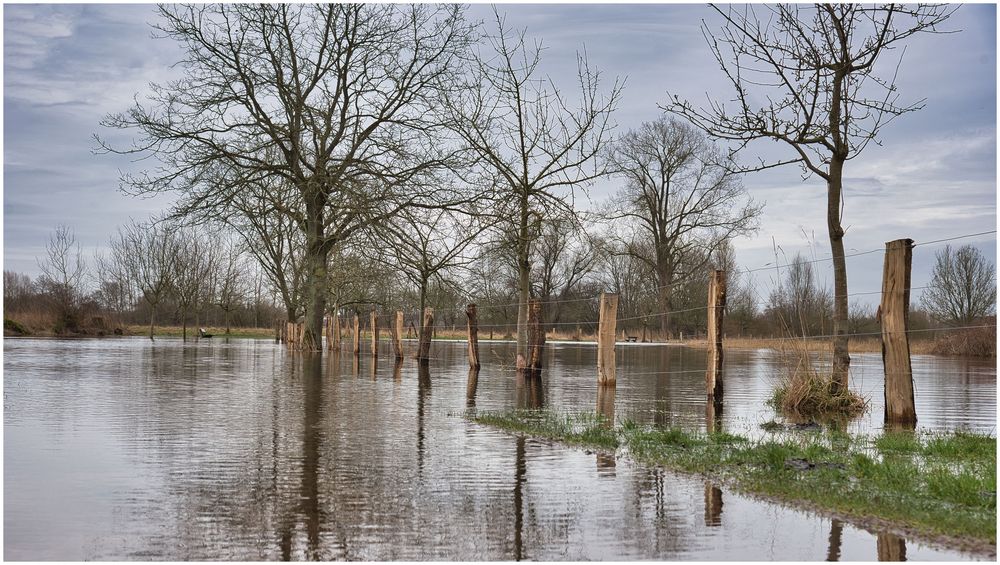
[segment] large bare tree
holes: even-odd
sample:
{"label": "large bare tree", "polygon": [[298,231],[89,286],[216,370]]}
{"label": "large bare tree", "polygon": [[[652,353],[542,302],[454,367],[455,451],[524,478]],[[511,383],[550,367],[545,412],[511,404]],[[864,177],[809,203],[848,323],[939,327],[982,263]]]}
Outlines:
{"label": "large bare tree", "polygon": [[477,157],[483,184],[496,186],[497,216],[506,220],[508,237],[515,245],[518,276],[518,310],[517,355],[526,359],[527,335],[527,305],[531,292],[531,245],[540,234],[541,219],[573,212],[572,199],[575,187],[583,186],[606,173],[596,157],[610,139],[612,127],[611,115],[621,97],[622,85],[617,80],[606,94],[600,88],[600,73],[590,68],[584,55],[579,55],[577,62],[578,100],[572,100],[540,72],[541,44],[526,44],[524,31],[514,32],[507,26],[503,17],[495,11],[497,33],[488,37],[488,49],[476,58],[476,65],[463,87],[452,91],[447,98],[456,132]]}
{"label": "large bare tree", "polygon": [[713,6],[724,22],[718,31],[703,27],[708,44],[735,93],[731,103],[711,101],[707,107],[697,107],[675,95],[663,108],[685,118],[714,137],[734,141],[739,149],[756,140],[774,140],[788,147],[791,156],[770,162],[761,160],[756,170],[787,164],[800,164],[805,176],[816,175],[825,181],[827,189],[827,223],[834,270],[834,324],[832,389],[846,389],[850,359],[848,351],[848,301],[843,222],[843,173],[846,162],[858,156],[878,135],[883,126],[898,116],[920,109],[924,102],[901,103],[895,81],[898,65],[884,60],[889,52],[917,33],[936,31],[955,9],[939,5],[904,5],[818,4],[798,5]]}
{"label": "large bare tree", "polygon": [[[734,237],[751,234],[755,231],[762,207],[748,196],[728,156],[709,141],[703,132],[674,118],[663,117],[622,135],[608,156],[615,170],[625,180],[625,186],[610,200],[606,216],[613,221],[625,220],[634,230],[617,230],[613,232],[631,232],[625,250],[639,260],[646,262],[656,275],[661,330],[666,338],[673,335],[670,311],[674,308],[673,297],[675,287],[704,272],[704,268],[714,252]],[[635,245],[636,238],[648,241],[652,245]]]}
{"label": "large bare tree", "polygon": [[305,347],[318,351],[327,296],[328,256],[335,245],[365,225],[384,220],[411,205],[434,206],[439,196],[436,186],[420,182],[424,174],[443,165],[451,156],[438,136],[440,122],[436,118],[441,88],[452,84],[451,75],[461,71],[459,55],[465,52],[473,36],[459,6],[345,4],[211,4],[203,5],[160,5],[157,30],[183,47],[182,78],[163,85],[152,85],[152,94],[124,113],[107,116],[103,125],[139,131],[131,147],[119,148],[100,143],[105,150],[158,156],[161,167],[122,179],[125,189],[136,193],[181,192],[180,210],[191,211],[220,208],[248,184],[276,177],[295,188],[302,206],[294,215],[305,240]]}
{"label": "large bare tree", "polygon": [[927,310],[935,319],[953,326],[968,325],[978,319],[995,313],[996,301],[996,268],[980,251],[971,245],[966,245],[954,250],[949,245],[936,253],[931,282],[921,295],[921,302]]}

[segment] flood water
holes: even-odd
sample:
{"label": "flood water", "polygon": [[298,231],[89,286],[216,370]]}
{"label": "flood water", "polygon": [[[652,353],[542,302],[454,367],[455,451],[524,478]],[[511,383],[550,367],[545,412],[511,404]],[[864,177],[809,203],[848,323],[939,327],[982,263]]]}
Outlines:
{"label": "flood water", "polygon": [[[542,407],[566,411],[593,411],[597,405],[596,350],[591,344],[549,345],[542,380],[524,383],[504,363],[513,355],[509,344],[481,344],[484,368],[470,380],[463,343],[434,343],[429,371],[421,372],[410,358],[397,370],[386,342],[377,364],[370,355],[298,355],[268,341],[210,339],[199,343],[127,338],[96,340],[4,339],[4,558],[10,560],[521,560],[648,559],[671,560],[949,560],[978,558],[737,495],[704,480],[557,443],[523,438],[466,421],[465,411]],[[614,398],[601,398],[620,418],[705,430],[704,351],[670,346],[618,346],[618,383]],[[996,368],[994,362],[915,356],[913,363],[919,427],[934,430],[966,428],[996,433]],[[725,406],[717,424],[734,433],[761,434],[760,424],[776,417],[764,402],[780,369],[771,351],[726,351]],[[871,398],[871,411],[848,428],[855,433],[877,433],[882,419],[880,355],[853,355],[852,386]]]}

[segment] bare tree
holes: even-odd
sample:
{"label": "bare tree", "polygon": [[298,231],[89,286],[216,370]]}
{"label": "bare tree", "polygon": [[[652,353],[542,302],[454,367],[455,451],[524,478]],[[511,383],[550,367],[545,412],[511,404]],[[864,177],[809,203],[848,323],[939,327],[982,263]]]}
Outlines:
{"label": "bare tree", "polygon": [[954,250],[948,245],[935,254],[936,261],[932,271],[932,278],[928,288],[922,292],[921,301],[926,310],[938,321],[954,326],[967,325],[980,318],[991,315],[995,312],[996,300],[996,269],[980,251],[971,245],[966,245]]}
{"label": "bare tree", "polygon": [[611,115],[620,98],[622,86],[617,80],[607,94],[601,94],[598,72],[589,68],[585,55],[579,55],[577,63],[579,98],[575,106],[551,81],[539,76],[541,44],[526,45],[524,32],[512,32],[495,10],[497,34],[487,38],[491,53],[479,55],[476,67],[462,87],[450,92],[447,101],[456,132],[478,158],[482,183],[497,185],[496,205],[499,216],[507,220],[509,233],[516,247],[519,300],[517,342],[517,355],[526,358],[527,334],[527,304],[531,291],[531,245],[539,235],[540,219],[573,212],[571,200],[574,187],[582,186],[603,175],[604,170],[596,158],[611,136]]}
{"label": "bare tree", "polygon": [[131,147],[121,151],[102,143],[104,149],[158,156],[163,168],[123,179],[126,189],[138,193],[178,191],[183,195],[177,213],[215,212],[248,184],[277,178],[295,188],[302,208],[289,211],[304,236],[305,348],[320,350],[322,322],[326,310],[328,257],[334,246],[364,226],[389,218],[408,206],[433,206],[440,197],[439,188],[421,183],[422,175],[446,164],[453,155],[439,139],[438,95],[461,69],[459,57],[473,39],[460,6],[345,4],[295,5],[241,4],[212,4],[188,6],[160,5],[158,30],[184,47],[183,78],[166,85],[153,85],[149,105],[138,103],[127,112],[106,117],[105,126],[139,130],[140,136]]}
{"label": "bare tree", "polygon": [[175,299],[182,326],[182,339],[186,341],[186,335],[188,316],[198,305],[211,282],[212,265],[211,242],[190,228],[176,231],[176,256],[172,263],[173,271],[170,275],[172,294]]}
{"label": "bare tree", "polygon": [[[473,258],[465,251],[490,225],[486,216],[474,212],[463,214],[447,209],[431,210],[414,209],[400,213],[382,229],[369,231],[369,246],[380,250],[385,260],[397,266],[406,279],[416,287],[418,294],[418,315],[421,316],[426,306],[431,283],[435,279],[439,284],[447,285],[444,275],[448,271],[467,265]],[[419,324],[419,336],[423,344],[424,325]]]}
{"label": "bare tree", "polygon": [[127,273],[137,292],[150,308],[149,337],[153,340],[157,309],[172,289],[172,277],[178,254],[178,247],[175,227],[162,223],[141,224],[134,221],[118,229],[117,234],[110,239],[110,261],[114,262],[122,271]]}
{"label": "bare tree", "polygon": [[734,237],[755,232],[762,207],[751,199],[733,171],[731,159],[714,146],[700,130],[671,118],[659,118],[621,136],[608,157],[626,185],[609,203],[607,216],[611,221],[629,220],[636,229],[629,237],[652,241],[652,246],[629,245],[626,250],[636,258],[647,263],[655,273],[659,300],[661,331],[669,338],[673,333],[670,311],[674,308],[672,298],[675,287],[693,276],[701,276],[712,252]]}
{"label": "bare tree", "polygon": [[955,10],[941,5],[902,5],[819,4],[811,6],[799,5],[713,7],[725,22],[718,32],[703,28],[712,52],[736,92],[732,106],[718,101],[700,108],[675,96],[663,109],[687,118],[691,123],[715,137],[736,142],[738,150],[759,139],[778,141],[792,150],[789,158],[748,168],[756,170],[793,163],[801,165],[804,176],[817,175],[827,184],[827,225],[833,260],[835,293],[832,388],[847,389],[849,363],[847,327],[848,317],[847,278],[844,245],[842,182],[845,163],[862,152],[888,122],[901,115],[923,108],[923,101],[910,104],[900,102],[895,82],[895,65],[877,64],[887,53],[918,32],[934,32]]}
{"label": "bare tree", "polygon": [[246,298],[250,293],[250,281],[247,274],[246,256],[242,253],[242,249],[232,241],[228,241],[225,245],[214,270],[215,288],[216,292],[214,297],[218,306],[224,313],[225,335],[230,334],[231,314]]}
{"label": "bare tree", "polygon": [[589,236],[578,223],[570,219],[551,219],[542,222],[541,233],[534,248],[536,274],[533,278],[537,283],[537,294],[546,304],[544,316],[547,323],[559,323],[563,313],[565,302],[577,291],[596,266],[597,251]]}
{"label": "bare tree", "polygon": [[31,298],[36,292],[36,286],[30,276],[12,271],[3,271],[3,289],[4,303],[3,305],[5,313],[9,313],[22,310],[27,306]]}
{"label": "bare tree", "polygon": [[58,318],[59,327],[75,332],[80,326],[79,311],[86,266],[80,247],[72,230],[67,225],[59,225],[50,236],[46,246],[46,256],[37,262],[42,274],[38,283],[50,301]]}
{"label": "bare tree", "polygon": [[796,254],[786,269],[785,279],[771,293],[768,300],[768,312],[778,325],[790,334],[799,336],[820,335],[825,334],[824,322],[831,308],[830,304],[831,300],[828,290],[820,286],[816,280],[812,263],[808,261],[800,254]]}

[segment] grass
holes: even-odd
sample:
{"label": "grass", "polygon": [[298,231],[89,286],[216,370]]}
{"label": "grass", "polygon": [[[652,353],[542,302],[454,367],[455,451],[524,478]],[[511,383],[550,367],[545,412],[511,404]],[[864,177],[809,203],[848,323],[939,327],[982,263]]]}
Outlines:
{"label": "grass", "polygon": [[996,438],[967,432],[940,434],[893,432],[876,437],[852,436],[839,432],[820,432],[768,437],[757,441],[726,433],[693,433],[681,429],[641,426],[627,421],[616,427],[593,415],[567,415],[541,411],[513,411],[470,414],[472,420],[503,429],[608,450],[624,446],[634,459],[684,472],[709,476],[740,491],[810,508],[829,511],[864,525],[888,525],[928,539],[981,552],[996,551]]}
{"label": "grass", "polygon": [[862,414],[867,410],[868,402],[856,393],[846,388],[835,391],[831,388],[831,377],[818,373],[808,353],[804,348],[786,352],[786,372],[778,383],[769,402],[773,407],[794,418],[803,419],[828,420],[832,419],[849,420]]}
{"label": "grass", "polygon": [[[218,338],[228,337],[233,338],[274,338],[275,332],[274,328],[253,328],[231,327],[230,334],[226,335],[224,327],[204,326],[207,332]],[[182,337],[182,326],[154,326],[154,336],[165,337]],[[126,335],[139,336],[148,336],[149,325],[128,325],[124,328]],[[199,327],[188,326],[187,333],[189,339],[197,336]]]}

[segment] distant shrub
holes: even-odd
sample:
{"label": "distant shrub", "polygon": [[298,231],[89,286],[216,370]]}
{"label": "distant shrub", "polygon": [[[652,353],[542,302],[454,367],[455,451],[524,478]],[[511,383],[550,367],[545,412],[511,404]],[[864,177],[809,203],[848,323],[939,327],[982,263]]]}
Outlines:
{"label": "distant shrub", "polygon": [[8,318],[4,318],[4,330],[5,334],[9,332],[9,333],[17,335],[26,335],[29,333],[27,329],[23,325],[16,321]]}
{"label": "distant shrub", "polygon": [[931,348],[931,353],[938,355],[950,355],[995,358],[996,354],[997,335],[996,328],[996,318],[992,317],[982,321],[987,327],[965,329],[945,332],[935,339]]}

